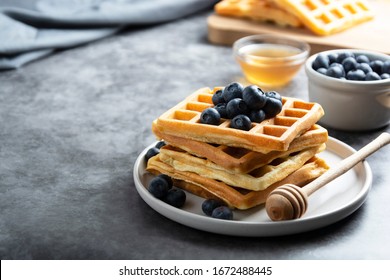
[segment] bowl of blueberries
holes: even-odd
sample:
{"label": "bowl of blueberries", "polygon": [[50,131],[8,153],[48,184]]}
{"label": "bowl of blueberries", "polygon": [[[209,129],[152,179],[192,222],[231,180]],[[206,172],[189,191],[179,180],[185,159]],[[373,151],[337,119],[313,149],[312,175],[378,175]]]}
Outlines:
{"label": "bowl of blueberries", "polygon": [[385,54],[366,50],[344,49],[338,49],[321,52],[313,55],[306,61],[305,68],[308,78],[309,101],[320,103],[324,109],[325,114],[320,123],[331,128],[349,131],[367,131],[382,128],[390,123],[390,56]]}

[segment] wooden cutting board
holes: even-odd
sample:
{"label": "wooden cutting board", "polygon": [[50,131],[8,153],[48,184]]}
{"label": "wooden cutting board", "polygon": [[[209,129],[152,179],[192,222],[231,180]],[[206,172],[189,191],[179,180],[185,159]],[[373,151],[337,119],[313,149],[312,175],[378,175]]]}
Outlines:
{"label": "wooden cutting board", "polygon": [[331,49],[346,48],[353,48],[377,51],[390,54],[390,0],[379,0],[371,2],[374,10],[375,16],[373,20],[360,24],[343,32],[328,36],[318,36],[303,28],[289,28],[276,26],[270,23],[260,23],[249,20],[221,16],[214,14],[208,17],[208,37],[210,42],[217,44],[231,45],[235,41],[240,38],[245,36],[257,34],[276,34],[284,36],[294,37],[306,41],[311,45],[312,53]]}

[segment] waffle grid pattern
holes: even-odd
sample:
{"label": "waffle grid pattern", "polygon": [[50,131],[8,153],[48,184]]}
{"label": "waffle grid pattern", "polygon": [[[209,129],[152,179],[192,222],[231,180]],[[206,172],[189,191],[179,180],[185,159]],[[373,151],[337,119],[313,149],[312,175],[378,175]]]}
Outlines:
{"label": "waffle grid pattern", "polygon": [[191,95],[185,100],[174,107],[165,113],[157,119],[157,125],[162,128],[162,132],[200,141],[245,148],[261,152],[266,152],[272,150],[284,151],[288,149],[289,144],[298,136],[306,131],[321,118],[324,113],[322,108],[319,104],[306,102],[296,99],[283,97],[283,107],[281,113],[274,118],[266,120],[260,123],[252,123],[252,127],[249,131],[245,131],[229,128],[230,120],[226,119],[221,119],[221,123],[217,126],[204,124],[200,123],[200,116],[202,111],[207,108],[213,107],[212,98],[213,93],[220,88],[211,89],[207,88],[203,88]]}
{"label": "waffle grid pattern", "polygon": [[285,8],[302,20],[306,26],[315,32],[321,35],[328,35],[348,28],[354,25],[372,18],[373,14],[367,1],[361,0],[284,0],[274,0],[278,5]]}

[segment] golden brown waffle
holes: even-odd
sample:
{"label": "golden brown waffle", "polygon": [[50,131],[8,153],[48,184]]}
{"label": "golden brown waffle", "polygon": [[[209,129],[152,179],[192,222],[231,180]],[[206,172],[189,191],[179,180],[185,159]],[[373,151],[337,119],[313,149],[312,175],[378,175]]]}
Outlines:
{"label": "golden brown waffle", "polygon": [[295,139],[291,143],[287,151],[272,151],[268,153],[260,153],[241,148],[229,147],[225,145],[214,145],[207,143],[183,138],[162,133],[158,128],[156,123],[154,121],[152,128],[153,132],[158,138],[163,140],[170,144],[197,156],[205,158],[224,168],[237,173],[249,173],[255,169],[267,164],[277,158],[284,157],[293,152],[300,151],[307,148],[320,145],[328,140],[328,131],[319,125],[315,125],[309,130],[302,135]]}
{"label": "golden brown waffle", "polygon": [[374,15],[367,1],[363,0],[272,0],[280,7],[282,7],[299,18],[304,24],[304,25],[315,33],[321,35],[329,35],[346,29],[368,20],[372,19]]}
{"label": "golden brown waffle", "polygon": [[301,167],[311,158],[316,154],[325,149],[325,144],[315,147],[309,148],[299,152],[292,153],[285,157],[276,159],[270,163],[254,170],[249,173],[234,173],[217,165],[206,159],[197,157],[175,147],[167,145],[160,149],[160,153],[159,156],[160,160],[171,166],[176,170],[192,172],[204,177],[217,180],[233,186],[249,190],[259,191],[265,189],[274,183],[281,180]]}
{"label": "golden brown waffle", "polygon": [[298,186],[303,186],[310,182],[321,175],[329,169],[325,162],[322,159],[315,157],[308,161],[300,168],[282,180],[273,184],[263,191],[247,191],[232,187],[222,182],[200,176],[194,173],[190,172],[176,170],[171,166],[161,161],[158,155],[149,159],[147,169],[150,172],[156,174],[166,174],[176,180],[175,181],[174,185],[204,198],[217,198],[222,200],[231,207],[244,210],[251,208],[264,203],[269,193],[277,187],[286,184],[294,184]]}
{"label": "golden brown waffle", "polygon": [[290,143],[298,136],[302,134],[312,127],[324,114],[323,108],[317,103],[312,103],[292,98],[283,97],[283,107],[281,112],[275,117],[264,121],[260,123],[252,123],[252,128],[248,131],[230,128],[230,120],[226,119],[221,119],[220,125],[210,125],[200,123],[200,114],[205,108],[213,107],[212,96],[218,88],[211,90],[208,88],[202,88],[192,94],[184,100],[163,114],[156,120],[156,124],[162,133],[208,143],[211,143],[243,148],[259,152],[266,153],[273,151],[284,151],[288,150]]}
{"label": "golden brown waffle", "polygon": [[225,16],[235,17],[246,18],[257,21],[263,21],[261,22],[269,21],[281,26],[289,26],[298,27],[302,26],[302,22],[294,15],[286,11],[282,7],[278,7],[272,0],[223,0],[215,5],[215,12],[220,15]]}

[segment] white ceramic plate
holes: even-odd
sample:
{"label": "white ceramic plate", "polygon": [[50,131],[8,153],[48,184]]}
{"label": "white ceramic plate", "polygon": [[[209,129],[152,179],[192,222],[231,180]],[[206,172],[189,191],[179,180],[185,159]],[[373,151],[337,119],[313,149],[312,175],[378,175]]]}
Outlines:
{"label": "white ceramic plate", "polygon": [[[320,228],[336,222],[350,215],[363,204],[369,192],[372,181],[372,173],[367,161],[361,162],[352,169],[319,190],[310,196],[308,210],[302,218],[294,220],[274,222],[270,220],[266,213],[264,206],[259,206],[245,211],[239,210],[234,210],[234,220],[222,220],[209,217],[202,213],[201,206],[204,199],[191,194],[187,192],[187,199],[184,207],[180,209],[173,207],[154,197],[148,192],[147,187],[152,175],[145,171],[145,163],[144,158],[146,151],[156,143],[148,147],[140,154],[135,163],[133,172],[136,189],[144,201],[157,212],[174,221],[193,228],[210,232],[228,235],[243,236],[278,236],[299,233]],[[325,151],[320,154],[331,167],[356,151],[343,142],[330,137]]]}

